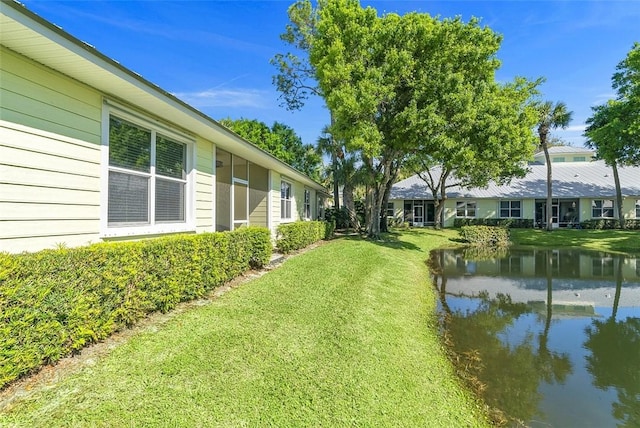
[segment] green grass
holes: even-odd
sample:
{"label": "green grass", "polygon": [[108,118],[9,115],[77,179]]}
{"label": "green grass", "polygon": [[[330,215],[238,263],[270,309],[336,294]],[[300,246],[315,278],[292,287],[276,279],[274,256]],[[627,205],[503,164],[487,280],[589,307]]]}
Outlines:
{"label": "green grass", "polygon": [[517,245],[536,246],[560,248],[581,247],[587,249],[618,253],[635,254],[640,254],[640,231],[636,230],[623,231],[621,230],[587,230],[565,229],[556,230],[549,232],[538,229],[511,229],[510,233],[512,242]]}
{"label": "green grass", "polygon": [[66,377],[50,388],[0,414],[0,426],[125,426],[129,427],[228,426],[283,426],[458,427],[487,426],[481,406],[459,383],[439,339],[434,293],[425,263],[429,250],[451,244],[458,231],[421,230],[389,235],[385,242],[373,242],[352,238],[339,239],[287,260],[283,266],[226,294],[208,304],[177,315],[154,330],[148,328],[94,364]]}

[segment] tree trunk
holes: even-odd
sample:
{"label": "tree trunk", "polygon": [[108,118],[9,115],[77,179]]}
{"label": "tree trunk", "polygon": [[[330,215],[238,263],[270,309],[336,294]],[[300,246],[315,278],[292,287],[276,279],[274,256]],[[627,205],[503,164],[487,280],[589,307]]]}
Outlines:
{"label": "tree trunk", "polygon": [[[340,207],[339,196],[339,183],[337,178],[338,176],[338,165],[337,161],[338,155],[336,142],[332,133],[330,134],[331,142],[330,148],[332,148],[331,153],[332,168],[333,178],[333,189],[334,203],[334,207],[337,211]],[[332,128],[335,122],[333,114],[331,112],[330,117],[330,122]]]}
{"label": "tree trunk", "polygon": [[380,213],[380,230],[385,233],[388,232],[388,224],[387,217],[386,213],[390,195],[391,188],[396,180],[398,173],[399,169],[395,163],[392,167],[391,175],[390,173],[391,178],[388,182],[384,190],[383,198]]}
{"label": "tree trunk", "polygon": [[546,213],[546,230],[551,231],[553,226],[552,221],[553,216],[552,201],[552,169],[550,157],[546,142],[541,144],[544,151],[547,169],[547,190]]}
{"label": "tree trunk", "polygon": [[380,213],[385,190],[388,183],[391,179],[391,173],[390,169],[392,161],[387,159],[381,159],[380,171],[382,172],[382,177],[380,181],[374,183],[372,191],[372,204],[370,212],[371,218],[369,219],[367,231],[369,238],[374,239],[380,239]]}
{"label": "tree trunk", "polygon": [[625,229],[625,221],[623,207],[623,202],[621,188],[617,166],[617,162],[613,162],[612,165],[613,172],[616,191],[616,205],[618,217],[620,224],[621,229]]}
{"label": "tree trunk", "polygon": [[353,194],[354,192],[354,187],[352,183],[346,182],[343,187],[343,204],[349,216],[350,227],[352,227],[357,230],[361,229],[360,228],[359,220],[358,220],[355,207],[355,203]]}

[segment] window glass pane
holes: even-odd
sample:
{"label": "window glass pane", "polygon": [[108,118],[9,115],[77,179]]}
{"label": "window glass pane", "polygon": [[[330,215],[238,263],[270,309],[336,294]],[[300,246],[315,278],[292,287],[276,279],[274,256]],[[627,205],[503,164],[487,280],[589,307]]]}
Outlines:
{"label": "window glass pane", "polygon": [[247,203],[247,186],[235,182],[234,187],[234,221],[247,221],[247,212],[248,208]]}
{"label": "window glass pane", "polygon": [[500,210],[500,217],[507,218],[505,217],[509,217],[509,210]]}
{"label": "window glass pane", "polygon": [[184,204],[185,198],[185,183],[160,179],[156,179],[156,185],[155,208],[155,222],[185,222],[185,208]]}
{"label": "window glass pane", "polygon": [[185,167],[186,151],[186,145],[172,141],[161,136],[157,136],[156,141],[156,173],[160,175],[181,179],[185,179],[186,177]]}
{"label": "window glass pane", "polygon": [[519,201],[511,201],[511,207],[514,209],[520,209],[521,206],[521,202]]}
{"label": "window glass pane", "polygon": [[511,216],[515,218],[517,218],[521,217],[521,211],[518,209],[514,209],[512,212]]}
{"label": "window glass pane", "polygon": [[109,143],[109,165],[143,172],[150,172],[151,132],[116,117],[110,116]]}
{"label": "window glass pane", "polygon": [[248,180],[248,170],[247,163],[246,159],[242,158],[238,156],[234,155],[233,158],[233,177],[244,180]]}
{"label": "window glass pane", "polygon": [[500,204],[500,208],[503,209],[508,209],[509,207],[509,201],[501,201]]}
{"label": "window glass pane", "polygon": [[149,223],[148,206],[148,198],[149,178],[117,172],[109,171],[108,220],[108,224],[121,223]]}

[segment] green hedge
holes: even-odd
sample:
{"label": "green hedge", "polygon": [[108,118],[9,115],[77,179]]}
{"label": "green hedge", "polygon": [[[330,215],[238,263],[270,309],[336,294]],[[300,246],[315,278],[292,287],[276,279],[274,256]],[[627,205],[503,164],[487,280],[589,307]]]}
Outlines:
{"label": "green hedge", "polygon": [[29,254],[11,255],[0,252],[0,388],[48,363],[52,363],[79,350],[90,343],[98,341],[156,311],[168,311],[181,302],[204,296],[210,290],[253,268],[261,267],[269,262],[272,250],[270,231],[265,228],[247,227],[232,232],[174,236],[134,242],[102,243],[80,248],[49,250]]}
{"label": "green hedge", "polygon": [[456,218],[454,221],[454,227],[459,228],[465,226],[492,226],[497,227],[520,228],[534,228],[534,219],[498,218]]}
{"label": "green hedge", "polygon": [[277,231],[276,248],[281,252],[286,254],[296,250],[304,248],[318,241],[329,238],[333,235],[335,228],[335,222],[315,221],[300,221],[296,222],[282,224],[278,226]]}
{"label": "green hedge", "polygon": [[[591,220],[586,220],[580,223],[581,228],[586,229],[595,229],[599,230],[604,229],[620,229],[620,221],[617,219],[589,219]],[[629,230],[640,230],[640,219],[625,219],[625,228]]]}
{"label": "green hedge", "polygon": [[503,227],[481,226],[463,226],[460,230],[460,234],[463,240],[474,246],[499,247],[509,245],[509,232],[507,228]]}

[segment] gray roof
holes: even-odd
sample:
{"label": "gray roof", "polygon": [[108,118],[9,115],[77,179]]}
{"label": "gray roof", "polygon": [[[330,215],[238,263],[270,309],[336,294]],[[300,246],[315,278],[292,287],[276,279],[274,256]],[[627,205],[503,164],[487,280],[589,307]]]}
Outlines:
{"label": "gray roof", "polygon": [[[603,197],[615,198],[615,187],[612,169],[601,160],[591,162],[561,162],[552,164],[552,190],[554,198],[574,198],[578,197],[591,198]],[[547,170],[545,164],[532,164],[528,166],[530,171],[523,179],[513,179],[509,185],[498,185],[492,182],[487,188],[462,189],[458,185],[447,190],[447,197],[455,198],[546,198],[546,178]],[[389,199],[434,199],[425,183],[418,175],[414,175],[393,185]],[[623,196],[640,196],[640,167],[618,167]],[[450,178],[447,182],[454,182],[454,178]]]}

